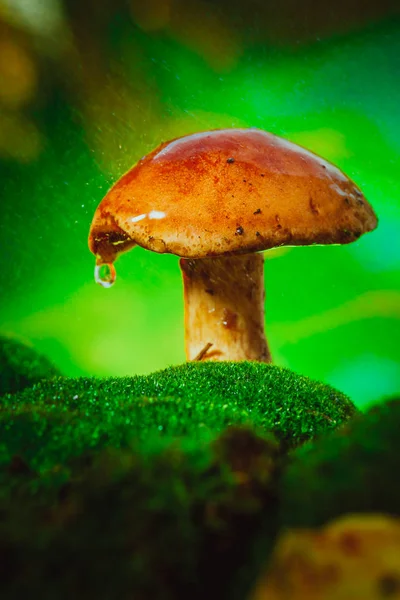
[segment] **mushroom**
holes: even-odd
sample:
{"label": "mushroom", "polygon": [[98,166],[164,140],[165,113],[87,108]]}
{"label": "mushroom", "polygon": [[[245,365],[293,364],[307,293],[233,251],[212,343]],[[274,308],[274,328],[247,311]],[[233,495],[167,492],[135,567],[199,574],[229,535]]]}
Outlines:
{"label": "mushroom", "polygon": [[295,528],[287,528],[279,534],[272,554],[268,559],[267,571],[262,574],[254,592],[250,594],[249,600],[334,600],[358,599],[367,600],[400,599],[400,519],[394,515],[362,512],[342,515],[317,529]]}
{"label": "mushroom", "polygon": [[114,260],[135,245],[160,253],[172,253],[179,256],[184,288],[186,354],[188,359],[272,361],[264,331],[264,309],[263,250],[286,245],[337,244],[350,243],[377,226],[377,219],[372,208],[356,185],[336,167],[305,149],[265,131],[251,128],[208,131],[181,137],[162,144],[142,159],[115,183],[96,210],[89,233],[89,247],[96,257],[95,277],[98,283],[108,287],[115,279]]}

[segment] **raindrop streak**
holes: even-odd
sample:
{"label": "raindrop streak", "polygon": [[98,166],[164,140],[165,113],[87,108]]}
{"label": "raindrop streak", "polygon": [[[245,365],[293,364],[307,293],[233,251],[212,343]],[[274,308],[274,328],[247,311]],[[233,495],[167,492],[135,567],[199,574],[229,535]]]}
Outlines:
{"label": "raindrop streak", "polygon": [[116,271],[113,263],[105,263],[101,264],[96,264],[95,266],[94,275],[96,283],[97,283],[106,288],[111,287],[114,283],[116,279]]}

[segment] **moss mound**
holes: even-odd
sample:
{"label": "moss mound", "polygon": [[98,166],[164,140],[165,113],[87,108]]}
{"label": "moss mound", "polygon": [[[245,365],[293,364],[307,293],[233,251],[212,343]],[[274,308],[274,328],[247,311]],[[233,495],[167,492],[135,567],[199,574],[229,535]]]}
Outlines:
{"label": "moss mound", "polygon": [[207,441],[231,424],[247,424],[273,432],[286,446],[293,447],[341,424],[355,413],[355,407],[347,397],[330,387],[275,366],[251,363],[190,363],[148,375],[115,379],[80,378],[76,379],[60,378],[50,381],[44,381],[15,395],[3,397],[1,422],[5,428],[0,441],[0,462],[8,461],[13,454],[23,454],[25,460],[35,469],[47,468],[87,449],[107,446],[126,447],[131,443],[145,442],[147,448],[169,442],[171,438],[184,437],[195,446],[200,440]]}
{"label": "moss mound", "polygon": [[17,392],[43,379],[48,379],[60,375],[59,370],[44,356],[39,353],[31,346],[11,336],[0,335],[0,395]]}
{"label": "moss mound", "polygon": [[380,512],[400,516],[400,487],[399,466],[400,444],[400,399],[391,399],[370,409],[365,415],[359,414],[338,430],[317,441],[296,450],[293,455],[293,461],[283,477],[282,521],[284,525],[295,526],[318,526],[337,516],[352,512]]}
{"label": "moss mound", "polygon": [[275,366],[251,363],[192,363],[143,377],[116,379],[62,378],[42,382],[15,395],[0,398],[0,450],[1,482],[0,511],[5,518],[0,526],[0,538],[5,541],[0,563],[3,569],[0,579],[5,582],[2,598],[20,598],[29,593],[42,598],[153,599],[201,598],[210,593],[220,598],[244,598],[251,587],[260,559],[263,563],[277,531],[278,480],[286,450],[346,421],[356,411],[350,400],[335,390]]}

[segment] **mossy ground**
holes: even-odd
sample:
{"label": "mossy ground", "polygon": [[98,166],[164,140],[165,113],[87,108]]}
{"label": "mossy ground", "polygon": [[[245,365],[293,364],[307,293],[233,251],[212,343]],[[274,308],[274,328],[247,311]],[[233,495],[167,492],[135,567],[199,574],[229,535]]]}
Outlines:
{"label": "mossy ground", "polygon": [[278,481],[286,451],[346,422],[356,411],[349,399],[332,388],[271,365],[252,363],[191,363],[146,376],[120,379],[62,378],[40,383],[15,395],[5,395],[0,401],[0,448],[1,484],[0,511],[4,518],[0,525],[2,578],[5,587],[2,597],[11,599],[38,595],[42,600],[76,598],[116,599],[203,598],[206,594],[221,598],[245,598],[259,563],[264,561],[277,531]]}
{"label": "mossy ground", "polygon": [[59,370],[44,356],[39,353],[29,344],[11,336],[0,335],[0,396],[7,393],[14,393],[34,384],[38,381],[60,375]]}
{"label": "mossy ground", "polygon": [[286,369],[258,363],[190,363],[148,375],[115,379],[80,378],[76,379],[60,378],[38,384],[15,395],[5,396],[2,400],[3,422],[4,430],[0,447],[0,464],[13,454],[20,453],[25,439],[24,458],[36,469],[47,468],[85,450],[107,446],[126,447],[131,443],[144,442],[147,449],[178,438],[196,447],[201,440],[207,441],[231,424],[249,424],[264,431],[273,432],[281,442],[289,447],[293,447],[339,425],[355,413],[355,407],[346,396],[330,387],[298,375]]}
{"label": "mossy ground", "polygon": [[400,438],[400,398],[394,398],[373,407],[365,414],[359,414],[338,430],[327,435],[311,444],[307,444],[293,452],[291,463],[283,476],[282,488],[281,523],[286,526],[318,526],[339,515],[355,512],[377,512],[400,516],[400,478],[399,474]]}

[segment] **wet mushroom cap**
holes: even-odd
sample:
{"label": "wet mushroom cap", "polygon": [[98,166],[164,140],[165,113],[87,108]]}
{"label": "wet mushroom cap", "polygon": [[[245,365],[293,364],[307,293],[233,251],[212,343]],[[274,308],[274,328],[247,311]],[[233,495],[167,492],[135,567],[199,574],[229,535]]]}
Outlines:
{"label": "wet mushroom cap", "polygon": [[185,136],[163,144],[143,158],[114,185],[97,208],[90,230],[89,245],[92,252],[106,261],[113,261],[118,254],[137,244],[152,251],[172,253],[185,258],[194,258],[259,251],[283,245],[340,244],[352,242],[364,233],[375,229],[377,221],[374,211],[355,184],[335,166],[305,149],[272,134],[258,129],[230,129],[211,131]]}

